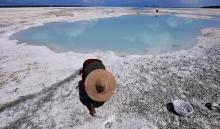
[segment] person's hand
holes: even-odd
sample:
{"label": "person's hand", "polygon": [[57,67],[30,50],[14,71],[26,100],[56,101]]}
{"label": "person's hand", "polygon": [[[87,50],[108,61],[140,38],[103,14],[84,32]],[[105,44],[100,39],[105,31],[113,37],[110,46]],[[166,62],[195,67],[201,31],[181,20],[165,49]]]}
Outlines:
{"label": "person's hand", "polygon": [[79,75],[83,74],[82,73],[82,68],[79,69],[75,72]]}
{"label": "person's hand", "polygon": [[89,111],[91,116],[93,117],[97,116],[95,115],[96,111],[95,108],[91,108]]}

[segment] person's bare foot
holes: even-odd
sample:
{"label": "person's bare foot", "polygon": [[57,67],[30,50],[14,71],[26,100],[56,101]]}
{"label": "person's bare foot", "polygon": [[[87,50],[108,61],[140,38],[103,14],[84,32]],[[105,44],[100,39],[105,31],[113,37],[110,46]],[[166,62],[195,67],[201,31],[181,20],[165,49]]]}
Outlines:
{"label": "person's bare foot", "polygon": [[95,116],[96,111],[95,108],[91,108],[89,111],[91,116],[95,117],[96,115]]}

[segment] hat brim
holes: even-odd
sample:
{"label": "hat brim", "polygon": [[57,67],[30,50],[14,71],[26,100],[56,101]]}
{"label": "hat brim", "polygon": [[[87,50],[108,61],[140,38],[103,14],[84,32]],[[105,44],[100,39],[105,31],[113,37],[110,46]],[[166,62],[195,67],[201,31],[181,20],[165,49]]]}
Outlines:
{"label": "hat brim", "polygon": [[[105,70],[101,69],[98,69],[93,71],[86,77],[85,84],[85,90],[88,96],[93,100],[99,102],[103,102],[107,100],[114,94],[116,81],[115,80],[114,76],[109,72]],[[98,92],[96,88],[96,82],[100,80],[104,80],[106,85],[106,86],[103,92]]]}

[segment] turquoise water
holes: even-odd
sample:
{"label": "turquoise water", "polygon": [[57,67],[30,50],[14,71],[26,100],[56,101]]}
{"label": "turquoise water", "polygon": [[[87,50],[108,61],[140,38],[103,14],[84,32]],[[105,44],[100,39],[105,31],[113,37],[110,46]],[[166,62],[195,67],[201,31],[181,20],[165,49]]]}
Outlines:
{"label": "turquoise water", "polygon": [[13,39],[17,39],[19,43],[23,43],[23,42],[34,45],[44,45],[49,47],[53,49],[58,52],[72,51],[77,52],[93,52],[98,50],[101,51],[113,51],[117,53],[124,54],[157,54],[191,48],[196,42],[196,36],[200,33],[200,29],[208,27],[220,27],[220,22],[215,20],[205,20],[195,19],[176,17],[171,15],[157,16],[133,15],[129,15],[127,16],[116,17],[94,20],[87,21],[67,22],[59,22],[49,23],[42,26],[34,27],[16,33],[9,38]]}

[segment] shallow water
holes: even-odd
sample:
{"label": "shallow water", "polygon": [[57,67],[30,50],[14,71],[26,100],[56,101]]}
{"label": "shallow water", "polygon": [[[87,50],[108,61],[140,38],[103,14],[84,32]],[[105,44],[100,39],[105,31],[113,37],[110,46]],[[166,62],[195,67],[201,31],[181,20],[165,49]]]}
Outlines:
{"label": "shallow water", "polygon": [[196,19],[177,17],[170,15],[157,16],[135,15],[129,15],[125,16],[109,18],[86,21],[68,22],[59,22],[49,23],[42,26],[34,27],[16,33],[9,38],[13,39],[17,39],[19,43],[26,43],[34,45],[44,45],[55,50],[61,52],[65,51],[86,52],[91,52],[99,50],[102,51],[113,51],[117,53],[124,54],[158,54],[162,53],[175,51],[183,49],[188,49],[195,45],[196,41],[196,37],[200,32],[199,30],[203,28],[219,26],[220,22],[215,20],[206,20]]}

